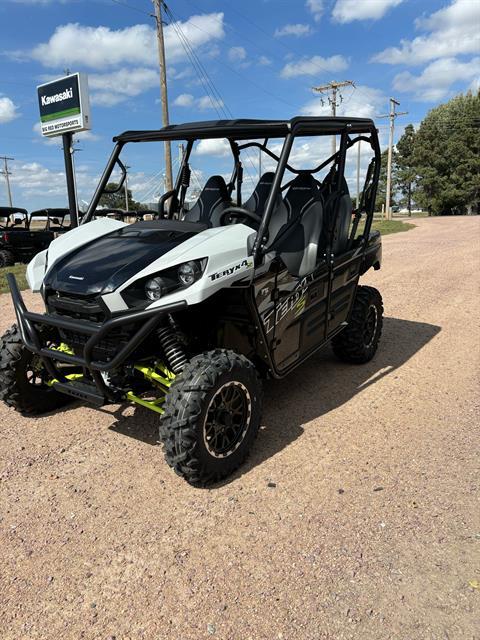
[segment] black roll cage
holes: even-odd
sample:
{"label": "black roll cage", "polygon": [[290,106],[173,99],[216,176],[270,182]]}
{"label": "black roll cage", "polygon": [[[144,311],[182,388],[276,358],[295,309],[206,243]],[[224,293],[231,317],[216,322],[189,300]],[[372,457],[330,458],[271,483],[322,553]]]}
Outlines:
{"label": "black roll cage", "polygon": [[[229,196],[236,187],[240,207],[243,170],[240,155],[241,150],[253,147],[258,148],[277,162],[274,178],[252,251],[255,264],[259,263],[268,239],[267,232],[278,194],[291,183],[282,186],[283,177],[286,169],[297,175],[303,173],[315,174],[331,163],[337,165],[334,188],[340,191],[344,173],[347,150],[363,140],[371,146],[374,156],[368,170],[360,205],[355,212],[354,227],[356,231],[362,210],[367,214],[364,235],[364,248],[368,239],[372,222],[378,181],[380,173],[380,149],[376,127],[371,119],[352,118],[298,117],[288,121],[270,121],[248,120],[223,121],[174,125],[155,131],[126,132],[114,138],[115,146],[110,157],[81,224],[90,222],[116,163],[122,171],[121,187],[125,178],[125,168],[119,157],[125,144],[132,142],[187,140],[187,144],[176,179],[174,189],[163,194],[159,201],[161,212],[167,200],[171,199],[168,217],[173,215],[174,205],[183,206],[189,178],[189,160],[194,142],[200,139],[226,138],[229,142],[234,159],[234,168],[228,187]],[[288,162],[295,137],[310,137],[340,135],[339,150],[313,169],[295,169]],[[279,156],[266,146],[270,138],[283,138],[284,142]],[[253,137],[264,139],[263,143],[249,140]],[[248,140],[243,144],[238,144],[237,140]]]}

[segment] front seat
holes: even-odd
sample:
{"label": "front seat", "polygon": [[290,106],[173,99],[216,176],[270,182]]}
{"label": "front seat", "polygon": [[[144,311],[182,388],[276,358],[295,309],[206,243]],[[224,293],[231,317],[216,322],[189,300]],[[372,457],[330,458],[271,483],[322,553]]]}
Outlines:
{"label": "front seat", "polygon": [[230,204],[227,186],[223,177],[216,175],[210,177],[205,184],[197,201],[192,208],[183,216],[185,221],[206,223],[210,227],[214,227],[219,226],[220,218],[222,213]]}
{"label": "front seat", "polygon": [[288,215],[288,221],[280,231],[278,238],[274,243],[274,247],[282,259],[290,274],[301,278],[314,271],[318,258],[318,251],[323,222],[323,200],[318,183],[312,175],[307,173],[300,173],[291,184],[283,201]]}
{"label": "front seat", "polygon": [[[267,200],[271,189],[275,174],[272,172],[267,172],[262,175],[253,192],[246,202],[243,204],[243,208],[255,213],[262,217],[264,213]],[[278,200],[273,209],[268,228],[268,237],[270,242],[273,242],[279,231],[288,221],[288,212],[279,193]]]}

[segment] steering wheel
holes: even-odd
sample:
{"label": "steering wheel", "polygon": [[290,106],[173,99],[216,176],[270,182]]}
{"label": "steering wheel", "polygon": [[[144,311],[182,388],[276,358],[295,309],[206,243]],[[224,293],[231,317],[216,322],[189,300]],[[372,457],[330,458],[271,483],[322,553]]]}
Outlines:
{"label": "steering wheel", "polygon": [[221,215],[219,222],[220,226],[224,226],[227,224],[226,220],[227,216],[230,216],[230,219],[240,218],[247,218],[253,222],[257,225],[261,224],[262,217],[255,213],[241,207],[235,206],[231,206],[224,210]]}

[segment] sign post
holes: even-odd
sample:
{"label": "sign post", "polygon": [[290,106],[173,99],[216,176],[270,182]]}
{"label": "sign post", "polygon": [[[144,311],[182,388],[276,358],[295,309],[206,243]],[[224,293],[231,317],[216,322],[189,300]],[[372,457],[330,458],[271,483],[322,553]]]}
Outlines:
{"label": "sign post", "polygon": [[75,182],[72,157],[72,147],[73,133],[91,129],[91,123],[87,75],[80,73],[75,73],[37,87],[40,114],[41,134],[47,137],[62,135],[67,188],[71,223],[72,228],[78,226],[78,209],[75,192]]}

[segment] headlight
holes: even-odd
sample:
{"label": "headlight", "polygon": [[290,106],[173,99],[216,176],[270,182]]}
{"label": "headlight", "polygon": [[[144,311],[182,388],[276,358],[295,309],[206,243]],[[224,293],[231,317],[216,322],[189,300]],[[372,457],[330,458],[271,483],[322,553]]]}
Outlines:
{"label": "headlight", "polygon": [[163,280],[159,277],[155,277],[146,281],[145,286],[145,293],[148,299],[152,301],[158,300],[162,297],[164,288],[164,284]]}
{"label": "headlight", "polygon": [[152,302],[157,301],[167,294],[179,289],[183,289],[188,287],[195,283],[203,275],[207,262],[207,258],[190,261],[164,270],[157,274],[146,277],[138,280],[122,291],[121,295],[129,307],[146,307]]}
{"label": "headlight", "polygon": [[193,284],[201,273],[200,265],[196,261],[191,261],[181,265],[178,269],[178,276],[181,283],[185,286],[189,286]]}

